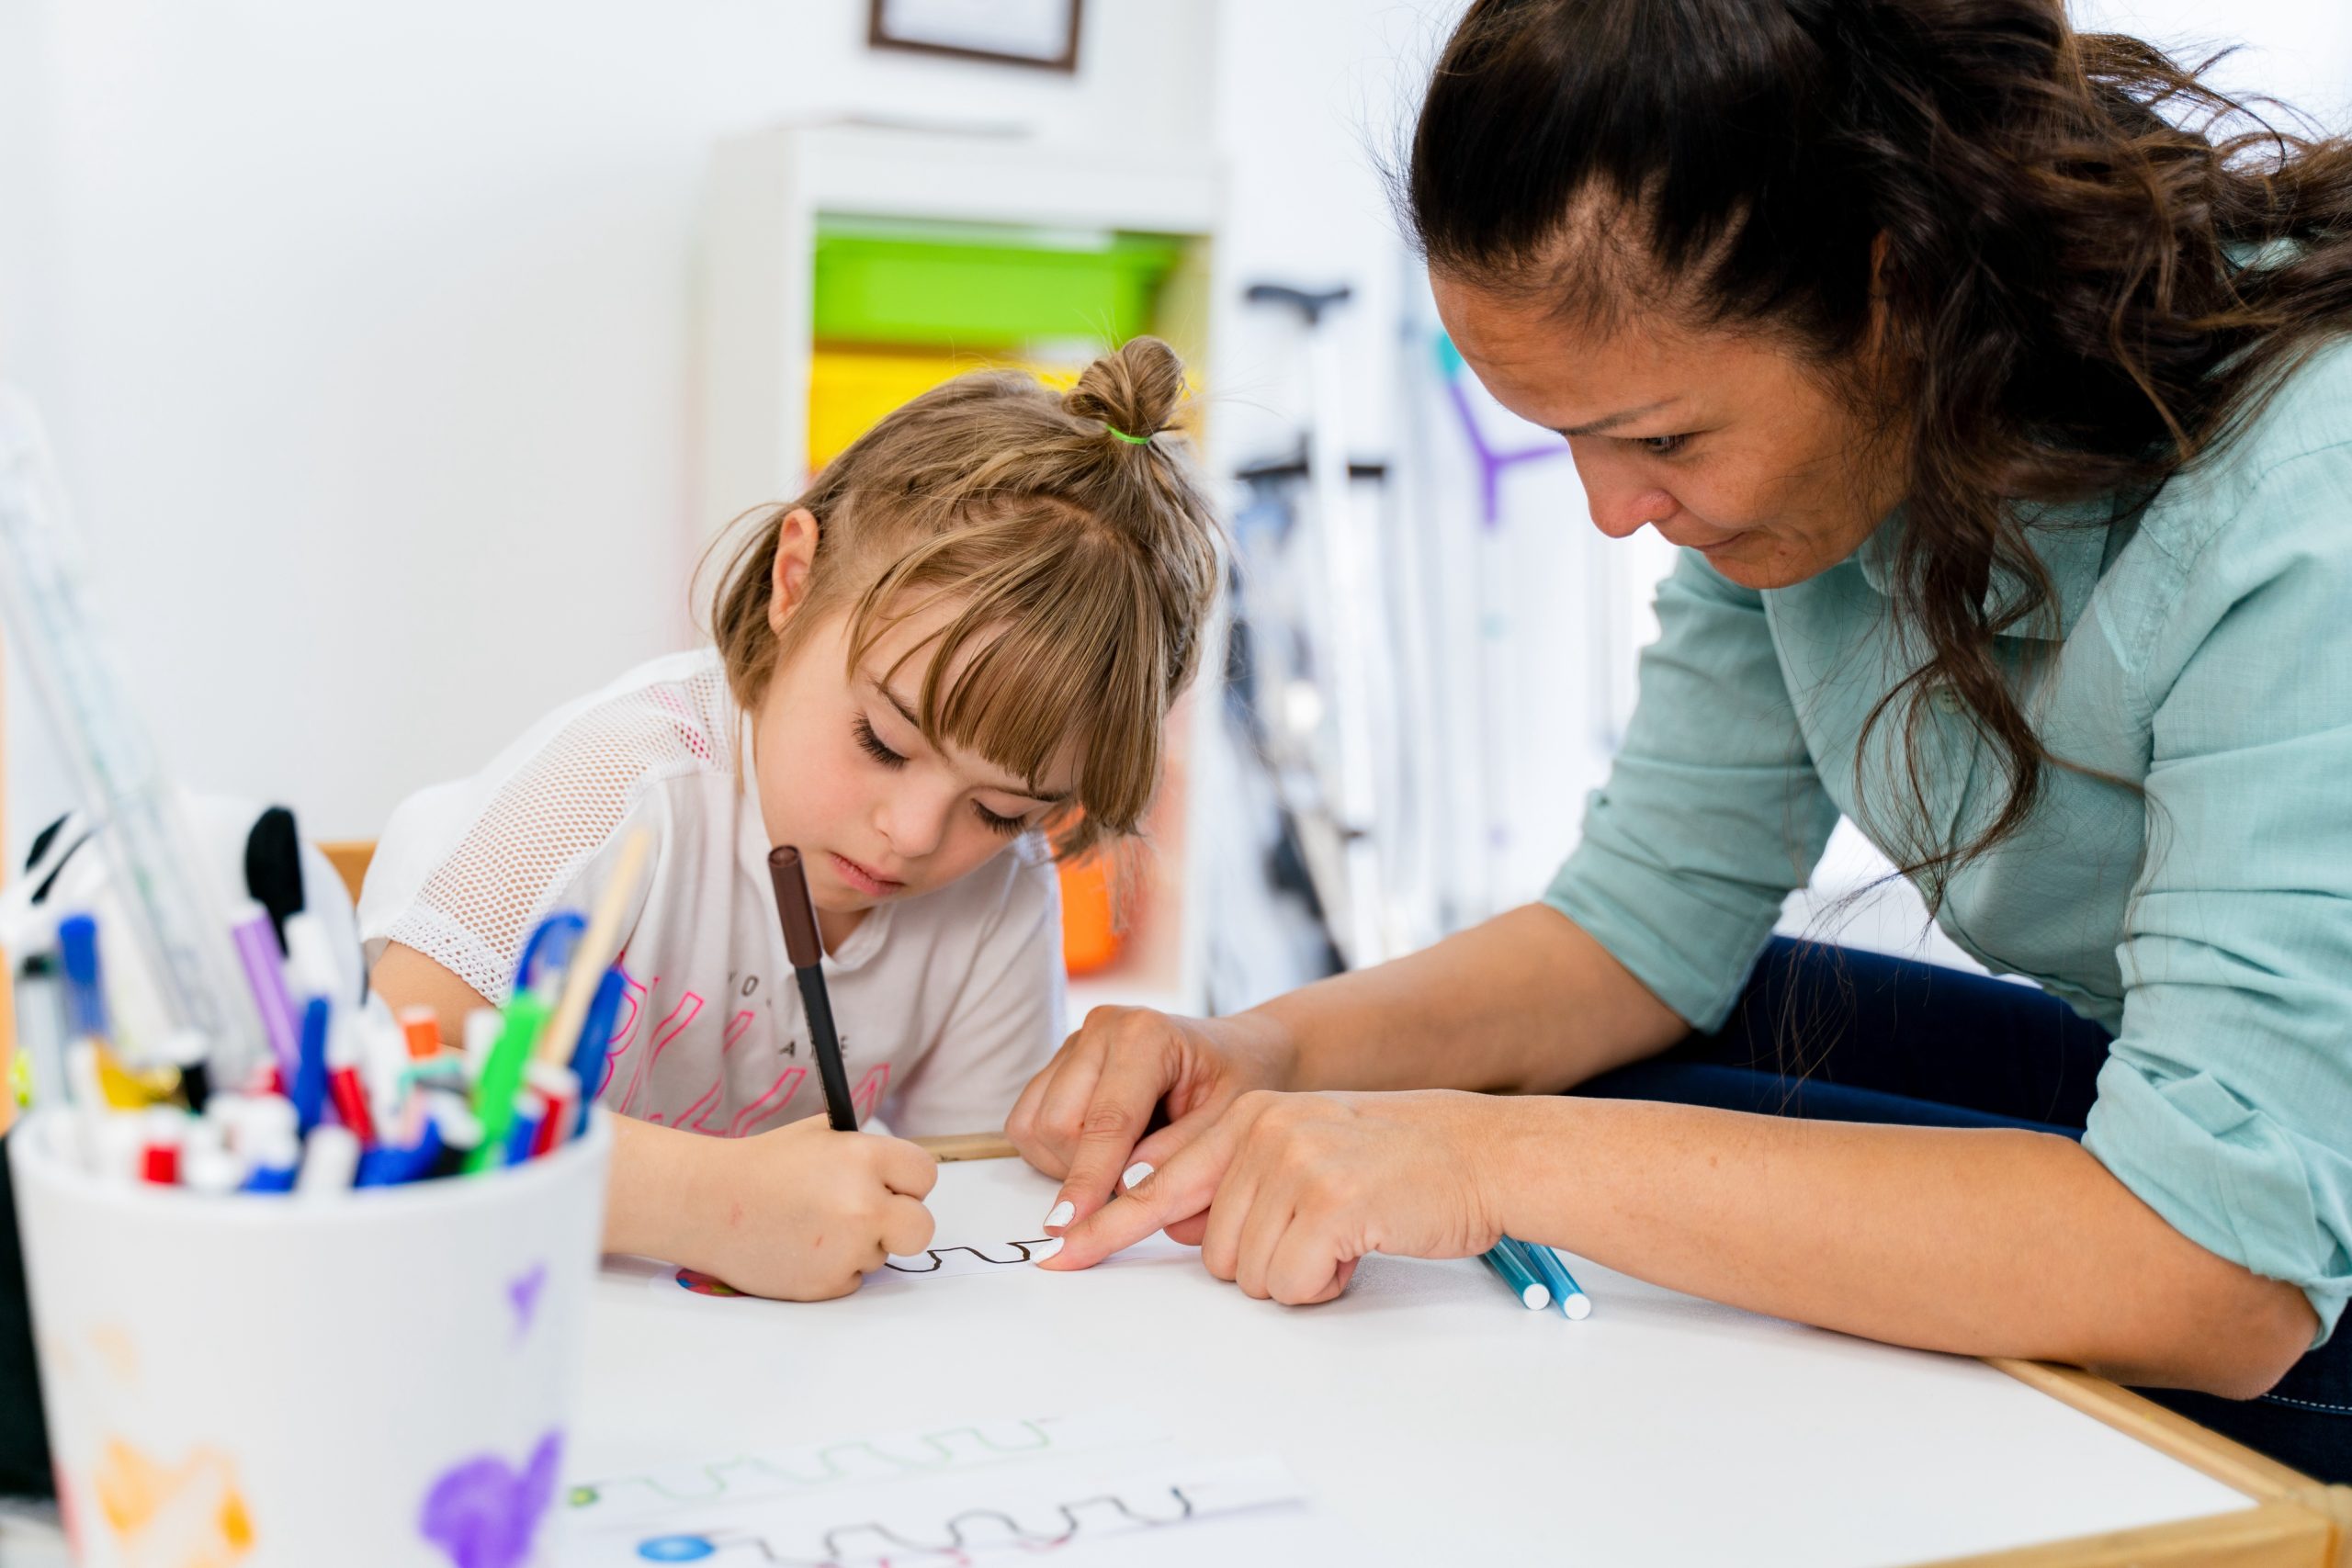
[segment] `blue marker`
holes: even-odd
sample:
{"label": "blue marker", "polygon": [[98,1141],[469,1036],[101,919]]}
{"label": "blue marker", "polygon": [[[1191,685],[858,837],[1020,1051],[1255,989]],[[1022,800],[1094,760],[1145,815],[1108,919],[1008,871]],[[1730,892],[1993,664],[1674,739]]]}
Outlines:
{"label": "blue marker", "polygon": [[101,978],[96,921],[89,915],[73,915],[59,923],[57,935],[62,967],[66,976],[68,1040],[89,1039],[104,1042],[111,1040]]}
{"label": "blue marker", "polygon": [[305,1137],[321,1121],[328,1085],[327,1042],[333,1005],[323,996],[310,999],[303,1013],[296,1072],[288,1095],[295,1109],[298,1130]]}
{"label": "blue marker", "polygon": [[438,1122],[427,1115],[416,1143],[407,1146],[379,1146],[364,1151],[353,1186],[357,1187],[401,1185],[428,1178],[440,1159],[443,1146]]}
{"label": "blue marker", "polygon": [[1521,1242],[1506,1242],[1520,1248],[1545,1284],[1566,1317],[1571,1320],[1580,1320],[1590,1315],[1592,1309],[1590,1298],[1584,1292],[1552,1248],[1544,1245]]}
{"label": "blue marker", "polygon": [[282,1128],[282,1122],[275,1129],[248,1128],[249,1137],[256,1146],[249,1152],[253,1163],[242,1190],[249,1193],[286,1193],[293,1190],[300,1166],[300,1145]]}
{"label": "blue marker", "polygon": [[602,1080],[602,1068],[626,989],[626,980],[618,967],[610,968],[602,977],[584,1016],[570,1066],[581,1088],[578,1123],[571,1134],[576,1137],[586,1131],[589,1111]]}
{"label": "blue marker", "polygon": [[513,990],[517,993],[536,989],[543,970],[560,971],[569,961],[586,928],[586,919],[577,912],[566,911],[548,916],[538,923],[527,940],[519,961]]}
{"label": "blue marker", "polygon": [[1532,1265],[1515,1243],[1506,1236],[1498,1245],[1482,1255],[1482,1261],[1511,1288],[1528,1310],[1542,1311],[1551,1303],[1550,1289],[1539,1280]]}
{"label": "blue marker", "polygon": [[527,1089],[517,1095],[504,1145],[504,1164],[518,1165],[528,1160],[541,1124],[548,1110],[547,1099],[536,1092]]}

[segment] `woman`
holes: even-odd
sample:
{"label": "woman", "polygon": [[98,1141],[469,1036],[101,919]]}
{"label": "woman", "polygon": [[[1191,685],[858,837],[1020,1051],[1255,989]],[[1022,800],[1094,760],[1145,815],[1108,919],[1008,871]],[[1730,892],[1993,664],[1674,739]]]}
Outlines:
{"label": "woman", "polygon": [[[1453,341],[1506,406],[1566,435],[1604,533],[1655,527],[1679,547],[1624,750],[1546,897],[1420,953],[1215,1021],[1101,1010],[1026,1089],[1008,1130],[1033,1163],[1067,1179],[1052,1216],[1072,1269],[1164,1225],[1251,1295],[1304,1303],[1336,1296],[1366,1252],[1463,1257],[1510,1233],[1710,1298],[1913,1347],[2064,1360],[2177,1395],[2194,1414],[2332,1479],[2352,1475],[2352,1359],[2331,1336],[2352,1284],[2352,143],[2273,137],[2143,43],[2070,32],[2056,0],[1480,0],[1450,39],[1418,123],[1406,198]],[[1899,862],[1962,946],[2041,991],[1835,951],[1766,946],[1785,892],[1802,884],[1840,811]]]}

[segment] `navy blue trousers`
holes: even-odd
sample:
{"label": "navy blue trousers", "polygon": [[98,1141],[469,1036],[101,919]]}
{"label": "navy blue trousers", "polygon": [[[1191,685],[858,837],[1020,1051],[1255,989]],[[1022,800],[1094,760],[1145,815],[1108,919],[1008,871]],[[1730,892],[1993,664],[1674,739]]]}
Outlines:
{"label": "navy blue trousers", "polygon": [[[1646,1100],[1835,1121],[1952,1127],[2013,1127],[2081,1137],[2111,1037],[2040,990],[1906,959],[1777,938],[1758,964],[1729,1021],[1713,1034],[1695,1034],[1657,1057],[1602,1075],[1575,1091],[1586,1095]],[[2352,1324],[2303,1358],[2269,1393],[2244,1403],[2178,1390],[2143,1391],[2177,1411],[2325,1482],[2352,1482]]]}

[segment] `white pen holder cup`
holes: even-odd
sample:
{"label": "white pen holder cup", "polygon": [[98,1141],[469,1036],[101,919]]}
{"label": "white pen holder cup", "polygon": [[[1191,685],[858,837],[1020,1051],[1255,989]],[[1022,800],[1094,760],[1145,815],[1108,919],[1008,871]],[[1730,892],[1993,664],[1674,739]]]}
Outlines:
{"label": "white pen holder cup", "polygon": [[566,1433],[598,1256],[611,1128],[599,1111],[587,1136],[523,1166],[473,1176],[332,1194],[220,1197],[98,1179],[64,1156],[64,1111],[36,1114],[8,1140],[61,1508],[83,1568],[523,1568],[557,1562]]}

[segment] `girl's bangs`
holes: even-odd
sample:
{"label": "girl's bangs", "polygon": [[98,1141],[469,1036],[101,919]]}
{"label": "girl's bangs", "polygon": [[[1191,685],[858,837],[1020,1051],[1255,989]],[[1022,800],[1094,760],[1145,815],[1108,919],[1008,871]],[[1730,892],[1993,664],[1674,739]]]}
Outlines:
{"label": "girl's bangs", "polygon": [[[1062,854],[1077,853],[1100,838],[1134,831],[1148,806],[1158,775],[1166,662],[1149,586],[1124,551],[1101,547],[1086,527],[1039,525],[1035,517],[975,525],[927,544],[884,572],[855,606],[848,640],[853,669],[891,625],[950,604],[955,615],[936,635],[900,657],[891,674],[919,657],[925,660],[916,714],[927,741],[972,752],[1043,791],[1046,775],[1066,750],[1076,750],[1079,771],[1075,798],[1049,817]],[[1009,551],[973,536],[1020,526],[1030,536],[1023,547]]]}

